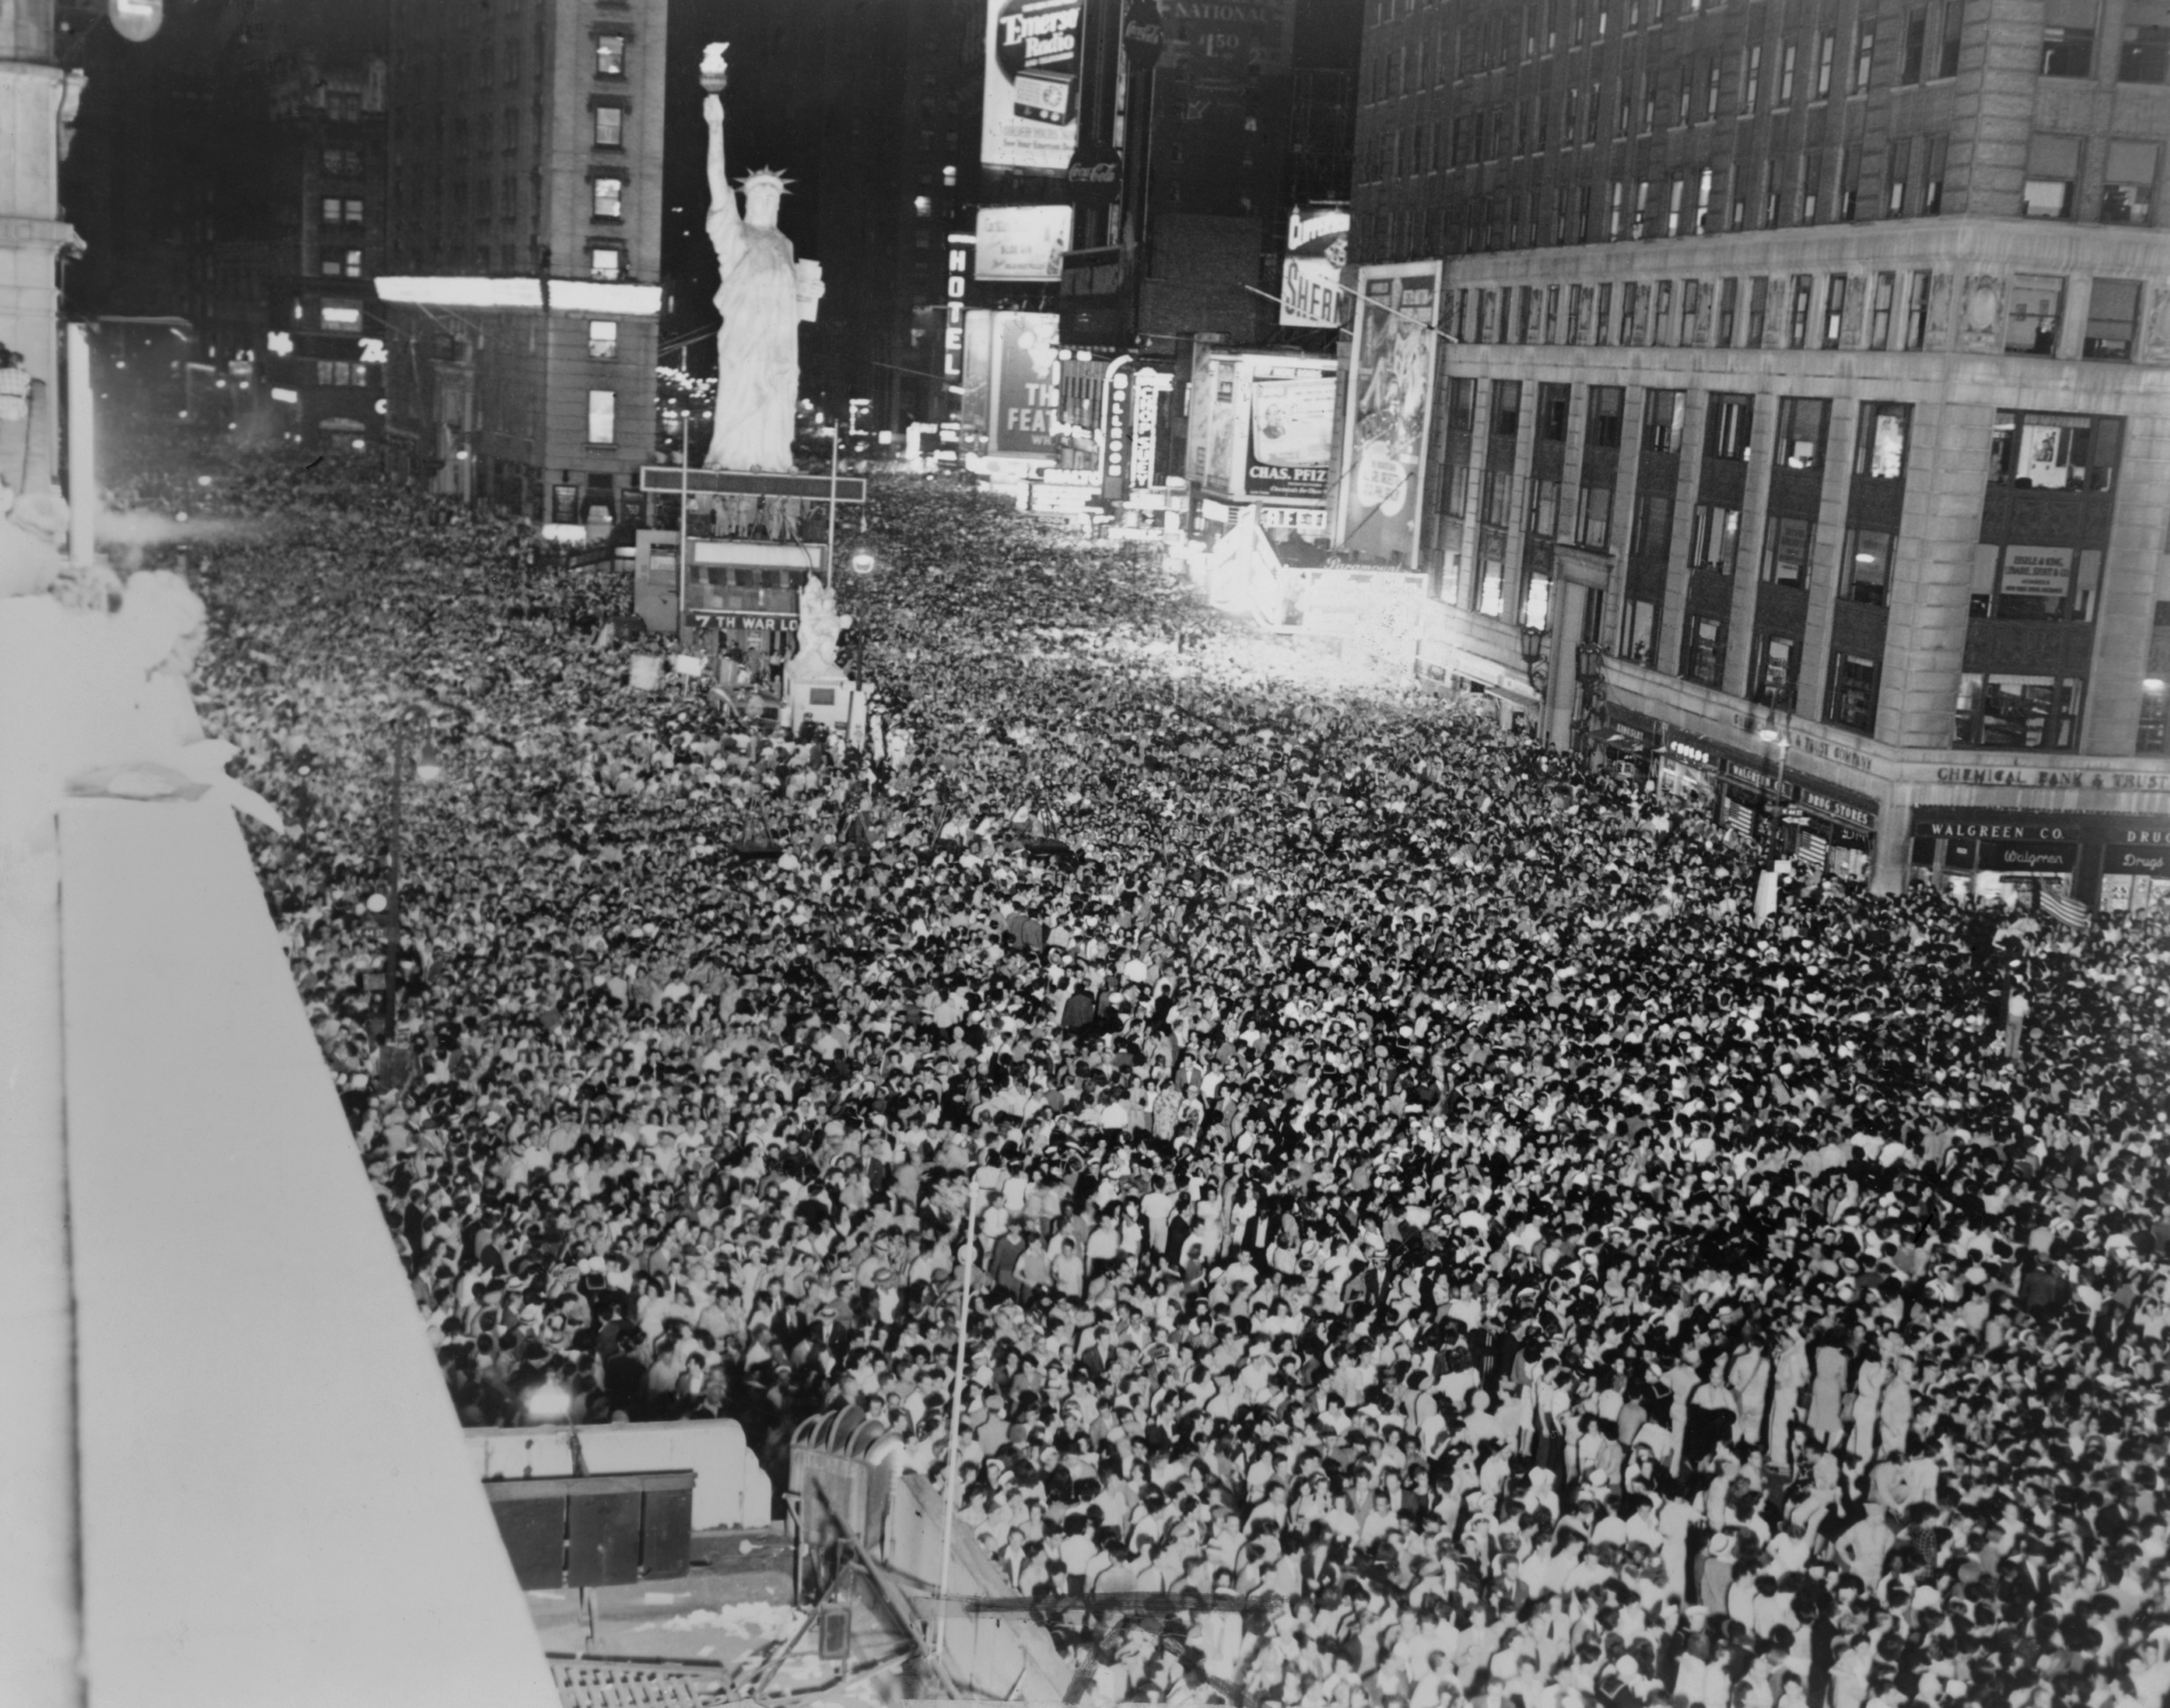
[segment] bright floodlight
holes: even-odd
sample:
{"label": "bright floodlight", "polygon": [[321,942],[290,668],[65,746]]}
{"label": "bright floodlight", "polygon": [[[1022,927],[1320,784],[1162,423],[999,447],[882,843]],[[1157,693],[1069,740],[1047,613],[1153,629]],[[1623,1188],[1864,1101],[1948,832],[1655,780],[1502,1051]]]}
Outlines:
{"label": "bright floodlight", "polygon": [[367,910],[373,913],[382,913],[388,905],[387,898],[382,891],[371,894],[365,904]]}
{"label": "bright floodlight", "polygon": [[872,573],[877,566],[876,556],[871,549],[862,548],[853,552],[848,560],[848,567],[854,574],[865,575]]}
{"label": "bright floodlight", "polygon": [[547,1382],[529,1393],[525,1403],[526,1412],[531,1421],[539,1422],[554,1422],[565,1421],[571,1415],[572,1396],[565,1389],[554,1382]]}

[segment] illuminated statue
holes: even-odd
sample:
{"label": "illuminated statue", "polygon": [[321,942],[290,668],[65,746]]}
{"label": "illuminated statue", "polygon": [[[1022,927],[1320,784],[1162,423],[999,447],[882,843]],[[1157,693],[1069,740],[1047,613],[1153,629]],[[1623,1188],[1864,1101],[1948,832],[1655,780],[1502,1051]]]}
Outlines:
{"label": "illuminated statue", "polygon": [[726,75],[722,44],[711,44],[703,62],[703,110],[708,130],[708,174],[710,204],[706,228],[719,261],[720,281],[714,299],[722,323],[717,336],[718,377],[714,431],[703,463],[710,468],[790,472],[799,376],[797,335],[800,315],[800,273],[791,244],[776,227],[785,179],[772,170],[753,171],[743,179],[744,215],[725,173],[722,90]]}

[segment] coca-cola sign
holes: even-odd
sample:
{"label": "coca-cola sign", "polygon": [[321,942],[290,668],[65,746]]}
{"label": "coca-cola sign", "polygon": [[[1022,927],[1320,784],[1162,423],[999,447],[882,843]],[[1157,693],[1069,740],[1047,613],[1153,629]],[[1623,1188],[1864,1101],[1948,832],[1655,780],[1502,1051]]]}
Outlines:
{"label": "coca-cola sign", "polygon": [[1092,201],[1110,201],[1116,194],[1121,179],[1121,162],[1119,155],[1104,143],[1089,143],[1081,146],[1072,156],[1066,172],[1066,181],[1073,193],[1073,199]]}
{"label": "coca-cola sign", "polygon": [[1155,0],[1133,0],[1125,14],[1122,31],[1123,44],[1132,62],[1140,70],[1149,68],[1159,57],[1166,41],[1162,18]]}

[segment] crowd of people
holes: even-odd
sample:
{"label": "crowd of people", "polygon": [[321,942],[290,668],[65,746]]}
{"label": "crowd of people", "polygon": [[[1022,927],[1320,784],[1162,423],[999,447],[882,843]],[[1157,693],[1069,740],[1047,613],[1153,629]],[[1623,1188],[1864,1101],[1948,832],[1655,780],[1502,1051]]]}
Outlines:
{"label": "crowd of people", "polygon": [[[1125,1619],[1050,1615],[1098,1699],[1301,1704],[2161,1705],[2170,1690],[2164,1063],[2170,942],[2158,918],[2067,930],[1915,892],[1809,886],[1757,921],[1753,852],[1626,772],[1592,773],[1425,693],[1327,690],[1255,668],[1257,647],[1145,550],[1084,543],[970,493],[877,483],[869,513],[881,567],[843,586],[847,661],[911,740],[911,761],[775,728],[700,679],[630,688],[625,592],[607,571],[537,560],[508,523],[426,515],[406,490],[289,462],[220,473],[219,501],[274,524],[190,565],[212,615],[197,703],[287,826],[250,833],[268,897],[462,1418],[509,1422],[551,1384],[588,1421],[731,1416],[778,1468],[793,1426],[847,1402],[895,1431],[899,1458],[943,1483],[959,1284],[974,1279],[959,1437],[960,1512],[1024,1593],[1168,1591]],[[428,747],[437,780],[401,790],[396,1074],[380,1031],[393,756]],[[2015,986],[2028,1001],[2016,1040],[1991,1014]],[[186,500],[147,477],[136,503]]]}

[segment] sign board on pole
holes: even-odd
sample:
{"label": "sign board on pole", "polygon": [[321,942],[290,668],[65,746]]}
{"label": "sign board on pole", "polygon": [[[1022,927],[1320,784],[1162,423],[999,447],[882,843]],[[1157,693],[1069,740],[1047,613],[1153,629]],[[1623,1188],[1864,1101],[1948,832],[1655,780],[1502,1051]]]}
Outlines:
{"label": "sign board on pole", "polygon": [[1065,173],[1077,146],[1082,0],[987,0],[981,159],[983,166]]}
{"label": "sign board on pole", "polygon": [[1291,210],[1284,261],[1280,324],[1285,326],[1333,327],[1339,324],[1340,274],[1347,259],[1350,212],[1345,206],[1299,205]]}
{"label": "sign board on pole", "polygon": [[973,277],[979,281],[1060,283],[1063,275],[1063,257],[1071,246],[1072,209],[1068,204],[988,206],[977,210]]}
{"label": "sign board on pole", "polygon": [[1337,543],[1414,563],[1435,363],[1435,319],[1440,296],[1440,263],[1433,261],[1367,266],[1360,270],[1350,381],[1343,441]]}

